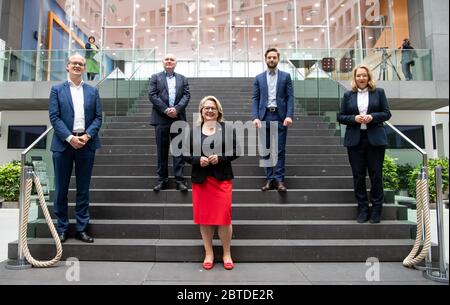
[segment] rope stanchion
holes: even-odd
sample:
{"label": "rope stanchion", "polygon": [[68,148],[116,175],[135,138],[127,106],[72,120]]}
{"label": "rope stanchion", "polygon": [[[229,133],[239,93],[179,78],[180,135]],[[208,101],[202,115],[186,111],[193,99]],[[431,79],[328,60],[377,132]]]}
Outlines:
{"label": "rope stanchion", "polygon": [[[24,211],[22,215],[21,225],[20,230],[20,241],[22,242],[24,255],[28,262],[35,267],[49,267],[57,263],[61,259],[62,253],[62,245],[52,220],[46,204],[41,184],[39,179],[34,172],[32,174],[31,172],[32,178],[26,178],[26,189],[24,207]],[[41,261],[34,259],[31,255],[28,247],[27,230],[28,222],[28,218],[31,201],[31,193],[33,182],[34,182],[39,199],[39,202],[44,214],[47,223],[51,232],[51,234],[56,244],[56,254],[54,258],[48,261]]]}
{"label": "rope stanchion", "polygon": [[[415,242],[413,248],[408,256],[403,260],[403,265],[407,267],[413,267],[424,259],[425,259],[428,254],[429,250],[431,246],[431,228],[429,208],[429,201],[427,179],[419,179],[416,183],[416,194],[417,226],[417,230]],[[424,237],[422,250],[418,253],[420,247],[422,242],[422,238],[423,232],[425,232]]]}

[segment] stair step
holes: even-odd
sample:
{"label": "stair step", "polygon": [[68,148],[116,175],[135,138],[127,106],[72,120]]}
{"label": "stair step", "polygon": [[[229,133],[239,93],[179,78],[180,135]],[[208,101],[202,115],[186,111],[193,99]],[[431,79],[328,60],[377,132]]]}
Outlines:
{"label": "stair step", "polygon": [[[116,137],[131,136],[135,137],[148,136],[154,136],[155,132],[153,126],[151,128],[123,129],[118,128],[110,129],[103,129],[102,127],[101,133],[101,137]],[[301,129],[293,130],[289,129],[288,134],[288,142],[290,142],[291,137],[300,136],[334,136],[337,134],[337,130],[329,129]]]}
{"label": "stair step", "polygon": [[[349,240],[342,239],[330,240],[262,240],[232,240],[233,260],[238,263],[243,262],[366,262],[368,257],[377,257],[380,262],[401,262],[409,253],[414,242],[409,239],[364,239]],[[172,239],[168,240],[158,239],[106,239],[96,238],[94,243],[89,244],[73,239],[69,239],[64,243],[63,260],[72,257],[76,257],[80,260],[87,261],[144,261],[167,262],[171,261],[196,262],[202,262],[204,255],[204,249],[201,239],[183,240]],[[29,239],[28,244],[31,252],[36,259],[44,260],[53,257],[55,252],[54,240],[46,238]],[[17,259],[17,242],[9,243],[9,259]],[[222,257],[221,242],[216,239],[213,241],[215,257]]]}
{"label": "stair step", "polygon": [[[317,220],[233,220],[233,239],[351,239],[404,239],[411,238],[411,233],[415,227],[410,221],[391,221],[387,220],[375,225],[370,223],[360,224],[353,220],[331,220],[327,221]],[[123,220],[91,219],[89,225],[89,232],[94,236],[100,238],[129,238],[134,239],[138,238],[151,239],[194,239],[199,237],[199,226],[194,224],[192,220]],[[42,219],[29,223],[30,229],[34,231],[37,238],[46,238],[51,237],[46,221]],[[74,236],[75,232],[75,219],[69,219],[71,226],[68,234]]]}
{"label": "stair step", "polygon": [[[349,165],[347,154],[305,154],[301,155],[291,154],[286,154],[286,167],[293,165]],[[148,165],[153,165],[157,164],[157,156],[154,154],[97,154],[95,160],[95,164],[100,165],[113,164]],[[233,167],[242,164],[254,164],[255,168],[259,166],[259,156],[242,156],[233,161]]]}
{"label": "stair step", "polygon": [[[262,203],[299,204],[306,203],[310,204],[317,203],[331,203],[354,202],[354,196],[353,189],[308,189],[300,190],[290,189],[285,193],[279,193],[275,191],[263,192],[258,189],[233,189],[233,203]],[[123,202],[144,203],[158,202],[173,203],[192,203],[191,192],[182,192],[175,190],[166,190],[157,192],[147,189],[91,189],[90,194],[90,202],[102,202],[119,203]],[[75,189],[69,189],[69,202],[75,202]]]}
{"label": "stair step", "polygon": [[[286,144],[286,154],[295,154],[299,155],[308,154],[345,154],[347,150],[343,146],[339,145],[304,145]],[[127,154],[133,155],[140,154],[156,154],[157,150],[157,146],[153,144],[149,145],[104,145],[97,151],[99,155],[100,154],[120,155]],[[246,155],[252,153],[255,157],[258,150],[256,145],[256,141],[254,141],[252,146],[244,145],[244,150],[242,153]]]}
{"label": "stair step", "polygon": [[[352,176],[350,165],[293,165],[291,164],[286,167],[286,176]],[[93,176],[114,176],[118,177],[123,176],[143,176],[154,175],[157,171],[157,165],[126,165],[122,164],[106,165],[95,164],[93,170]],[[254,176],[263,175],[264,171],[263,168],[260,168],[254,164],[238,164],[233,167],[233,172],[235,176],[244,176],[242,175]],[[187,163],[184,170],[185,174],[191,174],[191,166]],[[173,173],[173,167],[169,165],[169,173]]]}
{"label": "stair step", "polygon": [[[332,189],[347,188],[349,189],[353,187],[353,178],[344,176],[336,177],[332,177],[318,176],[314,177],[300,176],[289,176],[285,178],[286,186],[291,189],[321,189],[325,188]],[[143,176],[139,177],[127,176],[121,176],[117,177],[111,176],[102,177],[92,176],[90,187],[94,189],[101,189],[105,188],[109,189],[113,188],[120,189],[150,189],[158,183],[158,176]],[[264,184],[266,180],[264,176],[256,177],[248,177],[236,176],[233,182],[233,189],[258,189]],[[72,177],[70,185],[71,189],[76,187],[76,181],[75,177]],[[169,188],[175,189],[175,181],[169,181]],[[191,184],[190,175],[185,175],[189,188]]]}
{"label": "stair step", "polygon": [[[356,204],[282,204],[263,204],[259,203],[249,204],[245,204],[233,203],[232,210],[233,220],[346,220],[355,221],[357,212]],[[155,203],[146,203],[142,204],[132,203],[91,203],[89,207],[89,212],[91,219],[132,219],[136,220],[143,219],[174,220],[193,219],[191,203],[179,204]],[[403,220],[407,219],[407,207],[391,204],[385,204],[383,207],[383,216],[382,220],[395,220],[399,219]],[[75,204],[69,204],[69,218],[75,218]],[[53,204],[48,202],[48,206],[53,216]],[[39,218],[44,219],[42,210],[39,208]]]}
{"label": "stair step", "polygon": [[[103,146],[116,145],[154,145],[156,142],[155,136],[141,137],[101,137],[101,142]],[[340,138],[336,137],[315,137],[293,136],[289,135],[287,145],[295,144],[308,145],[337,145],[341,146],[340,142],[341,142]],[[256,144],[257,142],[257,137],[253,136],[249,138],[246,134],[243,142],[246,146],[249,142]]]}

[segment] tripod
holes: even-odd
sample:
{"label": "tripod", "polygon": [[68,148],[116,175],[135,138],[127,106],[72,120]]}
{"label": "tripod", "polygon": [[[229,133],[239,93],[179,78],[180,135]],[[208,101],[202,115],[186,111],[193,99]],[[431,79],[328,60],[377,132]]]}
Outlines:
{"label": "tripod", "polygon": [[398,80],[401,80],[400,76],[395,66],[390,59],[391,55],[388,54],[385,48],[382,48],[382,55],[380,63],[376,65],[373,69],[374,70],[380,67],[379,73],[378,80],[388,80],[388,67],[391,67],[397,77]]}

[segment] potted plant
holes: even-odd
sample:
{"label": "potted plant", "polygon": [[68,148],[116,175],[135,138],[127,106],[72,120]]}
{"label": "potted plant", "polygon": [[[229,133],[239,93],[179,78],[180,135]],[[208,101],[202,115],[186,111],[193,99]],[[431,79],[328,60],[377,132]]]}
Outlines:
{"label": "potted plant", "polygon": [[383,166],[383,172],[384,194],[384,199],[385,203],[395,203],[395,193],[397,189],[398,191],[399,185],[399,180],[397,172],[397,166],[393,158],[387,155],[385,155]]}
{"label": "potted plant", "polygon": [[3,199],[2,206],[4,208],[9,207],[13,207],[17,209],[20,190],[20,181],[21,167],[19,161],[13,161],[0,167],[0,195]]}
{"label": "potted plant", "polygon": [[[442,188],[444,196],[448,196],[449,186],[449,162],[448,158],[440,158],[438,159],[432,159],[428,160],[428,171],[429,197],[430,203],[435,203],[436,199],[435,171],[435,166],[440,166],[443,168],[442,173]],[[423,165],[418,165],[411,173],[409,176],[409,180],[408,191],[412,197],[416,197],[416,182],[420,171]]]}

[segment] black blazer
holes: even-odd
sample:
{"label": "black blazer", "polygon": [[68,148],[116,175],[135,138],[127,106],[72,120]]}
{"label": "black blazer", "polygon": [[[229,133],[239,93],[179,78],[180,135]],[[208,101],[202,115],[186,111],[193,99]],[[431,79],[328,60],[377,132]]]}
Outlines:
{"label": "black blazer", "polygon": [[152,75],[149,84],[149,99],[153,106],[150,124],[153,125],[169,125],[178,120],[186,121],[186,112],[185,110],[189,102],[190,98],[189,84],[188,83],[187,78],[180,74],[174,73],[176,80],[176,94],[174,107],[175,107],[178,113],[178,118],[172,119],[163,112],[169,107],[169,97],[168,86],[166,78],[166,74],[165,71]]}
{"label": "black blazer", "polygon": [[[215,135],[210,136],[206,136],[201,133],[201,126],[194,127],[190,134],[190,150],[188,154],[183,155],[183,159],[188,163],[192,165],[191,181],[194,183],[203,183],[208,175],[220,180],[226,180],[233,179],[234,177],[231,164],[232,161],[238,158],[239,154],[239,147],[236,142],[236,132],[233,130],[232,136],[227,136],[227,132],[225,132],[225,124],[220,122],[220,130],[217,130]],[[200,158],[203,156],[207,156],[202,149],[201,150],[201,156],[199,156],[197,150],[201,148],[206,139],[211,140],[211,137],[214,137],[217,136],[216,141],[221,141],[221,152],[215,151],[215,152],[219,157],[219,162],[215,165],[209,165],[205,167],[200,167]],[[227,147],[226,141],[232,141],[232,147]],[[214,144],[211,144],[210,148],[214,148]],[[201,140],[199,136],[199,135],[201,135]]]}
{"label": "black blazer", "polygon": [[[372,115],[373,121],[367,125],[367,131],[369,143],[374,146],[387,146],[387,138],[385,128],[383,123],[391,118],[391,114],[386,96],[384,90],[380,88],[376,88],[376,91],[369,91],[369,104],[367,114]],[[349,147],[356,146],[359,144],[360,138],[361,125],[355,121],[355,116],[360,114],[357,102],[357,92],[347,91],[344,95],[341,103],[340,112],[337,117],[338,122],[341,124],[347,125],[344,140],[344,146]]]}

